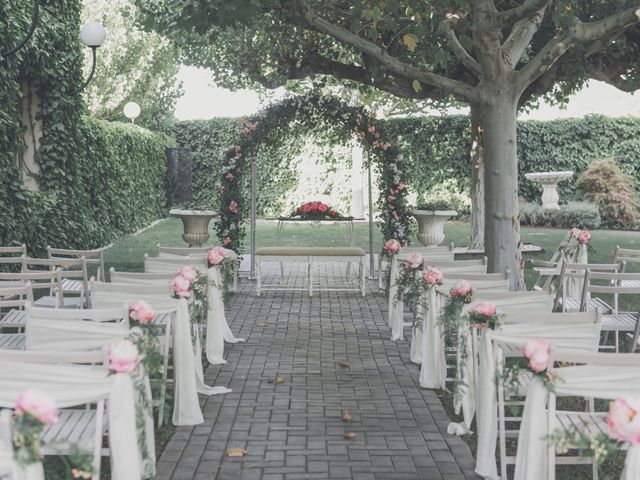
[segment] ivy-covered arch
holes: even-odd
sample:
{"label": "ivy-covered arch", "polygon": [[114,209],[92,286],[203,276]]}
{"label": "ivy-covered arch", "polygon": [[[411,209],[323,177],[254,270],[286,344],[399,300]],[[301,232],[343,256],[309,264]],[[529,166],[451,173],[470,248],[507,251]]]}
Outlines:
{"label": "ivy-covered arch", "polygon": [[243,250],[242,242],[245,234],[244,221],[249,211],[249,202],[245,194],[244,177],[250,170],[252,152],[276,130],[287,128],[293,122],[298,122],[310,128],[319,128],[345,138],[355,136],[367,152],[366,161],[380,173],[378,206],[381,212],[383,239],[398,239],[404,246],[409,243],[411,217],[407,199],[407,190],[404,180],[406,173],[403,155],[396,146],[390,143],[379,126],[374,115],[359,107],[352,107],[334,97],[315,95],[291,96],[262,110],[244,121],[243,127],[239,129],[236,144],[225,152],[219,185],[220,193],[220,215],[216,225],[218,236],[223,245],[239,253]]}

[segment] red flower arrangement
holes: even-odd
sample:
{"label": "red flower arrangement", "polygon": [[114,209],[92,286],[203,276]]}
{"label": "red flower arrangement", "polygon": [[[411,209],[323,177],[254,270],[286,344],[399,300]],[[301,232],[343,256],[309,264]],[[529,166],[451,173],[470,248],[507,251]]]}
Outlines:
{"label": "red flower arrangement", "polygon": [[327,218],[332,219],[343,218],[336,210],[322,202],[316,201],[313,201],[304,203],[297,207],[290,217],[300,217],[303,219],[323,219]]}

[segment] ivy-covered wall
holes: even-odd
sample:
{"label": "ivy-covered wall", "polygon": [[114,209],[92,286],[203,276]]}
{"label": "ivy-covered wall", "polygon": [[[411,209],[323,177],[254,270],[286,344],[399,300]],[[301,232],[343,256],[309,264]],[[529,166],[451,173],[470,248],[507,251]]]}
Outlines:
{"label": "ivy-covered wall", "polygon": [[[79,39],[81,0],[42,0],[38,27],[28,44],[14,55],[0,60],[0,244],[5,245],[15,242],[27,242],[31,254],[40,254],[47,244],[72,248],[90,248],[102,246],[124,233],[134,231],[164,214],[163,180],[165,164],[164,149],[169,141],[166,137],[125,124],[110,124],[82,116],[85,110],[81,96],[72,94],[83,81],[82,64],[82,45]],[[24,149],[23,126],[20,118],[21,86],[26,82],[38,93],[39,101],[37,120],[42,124],[42,136],[36,158],[40,171],[37,177],[40,191],[26,190],[16,160],[17,153]],[[20,0],[0,1],[0,18],[5,19],[0,30],[0,44],[4,52],[18,43],[30,26],[33,3]]]}
{"label": "ivy-covered wall", "polygon": [[[583,119],[572,119],[552,121],[520,121],[518,127],[518,153],[520,165],[520,196],[529,201],[539,201],[542,187],[525,179],[524,173],[555,170],[572,170],[577,173],[573,180],[560,184],[561,199],[566,200],[580,197],[575,191],[575,179],[593,160],[614,156],[623,170],[633,176],[640,186],[640,119],[589,116]],[[459,191],[466,192],[469,187],[469,163],[470,131],[469,118],[465,116],[434,117],[394,119],[382,121],[382,126],[388,138],[396,140],[410,165],[408,183],[412,191],[424,194],[455,178]],[[180,146],[191,148],[194,154],[194,200],[203,206],[218,207],[216,180],[224,150],[236,142],[236,130],[240,123],[238,119],[213,119],[177,123],[170,132]],[[288,189],[294,188],[298,178],[292,175],[296,167],[290,163],[301,135],[309,134],[293,128],[285,134],[274,134],[269,144],[261,146],[258,172],[261,176],[259,201],[261,210],[276,210]],[[345,177],[342,184],[337,184],[336,188],[345,191],[350,189],[350,178]],[[288,152],[281,146],[291,142]],[[323,182],[325,178],[318,178],[318,182]]]}

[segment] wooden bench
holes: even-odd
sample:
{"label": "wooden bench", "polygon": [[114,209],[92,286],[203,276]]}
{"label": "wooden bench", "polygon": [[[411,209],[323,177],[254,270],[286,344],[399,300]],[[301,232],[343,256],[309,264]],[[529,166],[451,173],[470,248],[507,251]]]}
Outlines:
{"label": "wooden bench", "polygon": [[[318,286],[318,290],[327,291],[352,291],[359,292],[365,297],[365,259],[366,253],[363,249],[351,247],[263,247],[257,249],[255,253],[257,282],[256,287],[256,292],[259,297],[263,290],[279,290],[290,291],[297,290],[308,291],[310,297],[314,292],[312,265],[319,263],[347,263],[347,277],[348,277],[351,263],[358,263],[358,284],[351,286]],[[283,264],[287,262],[296,263],[307,263],[307,285],[299,286],[280,283],[276,284],[262,284],[261,266],[262,262],[275,262],[280,263],[282,280],[284,279]]]}

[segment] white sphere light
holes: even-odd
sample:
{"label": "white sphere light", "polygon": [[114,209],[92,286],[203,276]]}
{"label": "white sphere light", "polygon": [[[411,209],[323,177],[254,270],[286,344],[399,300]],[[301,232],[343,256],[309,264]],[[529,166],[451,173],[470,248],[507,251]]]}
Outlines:
{"label": "white sphere light", "polygon": [[124,115],[128,118],[133,120],[139,116],[141,112],[141,109],[139,105],[135,102],[129,102],[124,106],[123,111]]}
{"label": "white sphere light", "polygon": [[82,42],[87,46],[93,48],[100,47],[104,42],[106,38],[106,31],[100,23],[91,21],[84,25],[80,32],[80,37]]}

